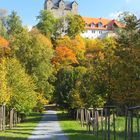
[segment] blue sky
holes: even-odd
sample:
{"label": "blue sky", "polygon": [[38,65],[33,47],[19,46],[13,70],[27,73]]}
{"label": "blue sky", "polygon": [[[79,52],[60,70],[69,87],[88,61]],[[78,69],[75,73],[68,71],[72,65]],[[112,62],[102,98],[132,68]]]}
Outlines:
{"label": "blue sky", "polygon": [[[97,17],[112,18],[116,17],[117,14],[124,11],[129,11],[134,13],[140,16],[140,0],[77,0],[77,1],[79,5],[79,14],[83,15],[81,16],[93,17]],[[29,26],[29,27],[35,25],[37,22],[36,17],[39,13],[40,10],[43,9],[44,0],[0,0],[0,9],[7,9],[8,13],[8,15],[11,11],[15,10],[21,18],[21,21],[22,19],[24,25]]]}

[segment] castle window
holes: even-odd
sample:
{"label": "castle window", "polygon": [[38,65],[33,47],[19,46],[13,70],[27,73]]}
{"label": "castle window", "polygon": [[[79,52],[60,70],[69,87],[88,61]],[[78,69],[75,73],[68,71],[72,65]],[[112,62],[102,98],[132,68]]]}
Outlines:
{"label": "castle window", "polygon": [[91,23],[91,26],[92,28],[96,26],[95,25],[94,23]]}
{"label": "castle window", "polygon": [[92,33],[95,33],[95,30],[92,30]]}
{"label": "castle window", "polygon": [[88,24],[86,22],[85,26],[88,27]]}
{"label": "castle window", "polygon": [[102,31],[99,31],[99,34],[102,34]]}
{"label": "castle window", "polygon": [[98,27],[102,27],[103,25],[100,21],[98,24]]}
{"label": "castle window", "polygon": [[96,24],[95,27],[98,27],[98,24]]}

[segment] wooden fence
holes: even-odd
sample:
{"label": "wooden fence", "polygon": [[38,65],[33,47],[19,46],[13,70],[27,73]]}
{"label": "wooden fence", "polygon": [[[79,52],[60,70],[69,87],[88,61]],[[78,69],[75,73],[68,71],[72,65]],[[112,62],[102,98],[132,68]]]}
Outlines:
{"label": "wooden fence", "polygon": [[[86,127],[88,132],[93,133],[96,137],[97,140],[100,138],[100,139],[105,140],[140,140],[140,122],[139,118],[140,114],[140,106],[136,107],[130,107],[125,109],[125,115],[123,116],[119,116],[118,113],[120,109],[118,107],[114,106],[106,106],[103,108],[91,108],[87,109],[83,108],[77,110],[76,116],[76,120],[80,122],[81,126],[82,127]],[[119,123],[119,122],[121,118],[122,123],[123,124]],[[121,131],[120,129],[121,127]]]}

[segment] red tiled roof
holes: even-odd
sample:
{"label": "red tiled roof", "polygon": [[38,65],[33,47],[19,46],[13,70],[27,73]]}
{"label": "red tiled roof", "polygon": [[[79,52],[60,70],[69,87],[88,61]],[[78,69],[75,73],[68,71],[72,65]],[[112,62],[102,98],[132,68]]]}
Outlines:
{"label": "red tiled roof", "polygon": [[88,24],[92,24],[92,23],[96,24],[100,22],[104,25],[105,25],[111,21],[112,20],[110,20],[103,18],[95,18],[83,17],[83,20]]}
{"label": "red tiled roof", "polygon": [[[92,29],[97,30],[101,29],[99,30],[107,30],[107,25],[108,26],[111,26],[115,24],[117,27],[122,28],[126,26],[120,22],[116,20],[107,19],[103,18],[95,18],[83,17],[83,19],[88,26],[86,26],[86,29],[91,29],[92,31]],[[101,23],[102,23],[102,27],[94,26],[96,27],[89,26],[92,24],[98,25],[96,24]],[[112,28],[108,28],[110,30],[112,30]]]}

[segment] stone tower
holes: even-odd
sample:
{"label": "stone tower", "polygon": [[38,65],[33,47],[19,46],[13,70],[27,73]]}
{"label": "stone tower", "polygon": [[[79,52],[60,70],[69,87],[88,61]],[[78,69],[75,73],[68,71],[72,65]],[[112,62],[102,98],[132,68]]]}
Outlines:
{"label": "stone tower", "polygon": [[59,18],[63,16],[66,16],[68,14],[74,14],[74,15],[78,14],[78,5],[76,1],[70,2],[71,1],[57,0],[45,0],[44,9],[47,10],[51,11],[53,13],[54,17]]}

